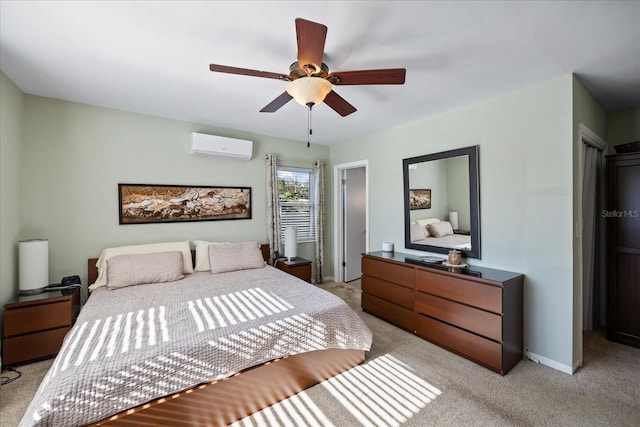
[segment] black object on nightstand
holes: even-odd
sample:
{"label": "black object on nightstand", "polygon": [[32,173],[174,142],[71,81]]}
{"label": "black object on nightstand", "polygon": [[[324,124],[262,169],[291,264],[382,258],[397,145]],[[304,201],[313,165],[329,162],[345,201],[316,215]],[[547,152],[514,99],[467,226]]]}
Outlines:
{"label": "black object on nightstand", "polygon": [[311,283],[311,267],[312,261],[299,257],[297,257],[290,261],[288,261],[285,259],[280,259],[276,261],[275,266],[279,269],[308,282]]}
{"label": "black object on nightstand", "polygon": [[470,235],[471,233],[471,231],[469,230],[457,229],[459,230],[453,230],[454,234],[465,235]]}
{"label": "black object on nightstand", "polygon": [[4,308],[4,316],[2,350],[2,362],[4,366],[14,365],[54,357],[58,352],[65,336],[73,324],[80,310],[80,291],[78,287],[71,295],[65,295],[59,290],[26,296],[20,296],[6,304]]}

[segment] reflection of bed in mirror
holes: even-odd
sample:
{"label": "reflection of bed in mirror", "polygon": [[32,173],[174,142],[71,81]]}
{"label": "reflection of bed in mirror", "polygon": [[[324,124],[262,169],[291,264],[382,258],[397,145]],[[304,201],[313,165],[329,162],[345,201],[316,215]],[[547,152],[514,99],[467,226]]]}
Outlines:
{"label": "reflection of bed in mirror", "polygon": [[[405,248],[440,253],[446,253],[453,249],[459,249],[465,257],[480,258],[479,188],[478,181],[478,146],[474,146],[403,159],[403,165],[405,225]],[[416,191],[428,191],[429,203],[417,206],[412,202]],[[434,232],[430,232],[430,227],[435,228]]]}
{"label": "reflection of bed in mirror", "polygon": [[411,243],[417,245],[428,245],[451,249],[466,250],[471,250],[471,237],[468,232],[456,232],[449,221],[442,221],[437,218],[425,218],[412,221],[410,225],[410,229]]}
{"label": "reflection of bed in mirror", "polygon": [[459,234],[450,235],[441,237],[429,237],[419,240],[412,242],[412,243],[420,245],[429,245],[461,250],[471,250],[471,238],[469,235]]}

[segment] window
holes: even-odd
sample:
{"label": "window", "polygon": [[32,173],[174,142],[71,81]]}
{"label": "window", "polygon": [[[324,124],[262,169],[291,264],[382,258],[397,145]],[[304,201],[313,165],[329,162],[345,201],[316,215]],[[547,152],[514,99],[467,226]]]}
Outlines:
{"label": "window", "polygon": [[313,171],[309,169],[286,167],[277,167],[277,179],[281,224],[280,235],[284,242],[284,230],[290,226],[297,228],[298,241],[315,241],[315,216],[313,175]]}

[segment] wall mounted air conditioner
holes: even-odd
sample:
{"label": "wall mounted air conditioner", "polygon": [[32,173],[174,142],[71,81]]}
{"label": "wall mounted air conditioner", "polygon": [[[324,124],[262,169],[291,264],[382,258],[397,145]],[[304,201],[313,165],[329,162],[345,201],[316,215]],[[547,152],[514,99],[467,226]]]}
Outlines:
{"label": "wall mounted air conditioner", "polygon": [[248,140],[244,140],[225,137],[199,133],[191,133],[190,143],[191,151],[191,155],[217,157],[237,159],[250,160],[252,156],[253,142]]}

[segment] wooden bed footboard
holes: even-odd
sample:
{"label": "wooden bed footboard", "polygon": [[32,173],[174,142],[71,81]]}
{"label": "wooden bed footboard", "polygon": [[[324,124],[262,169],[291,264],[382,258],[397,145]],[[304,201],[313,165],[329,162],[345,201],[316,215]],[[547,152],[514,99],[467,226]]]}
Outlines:
{"label": "wooden bed footboard", "polygon": [[91,425],[115,427],[135,426],[225,426],[293,395],[320,382],[356,366],[364,361],[365,354],[362,350],[329,349],[309,352],[278,359],[246,370],[225,379],[209,383],[147,403]]}

